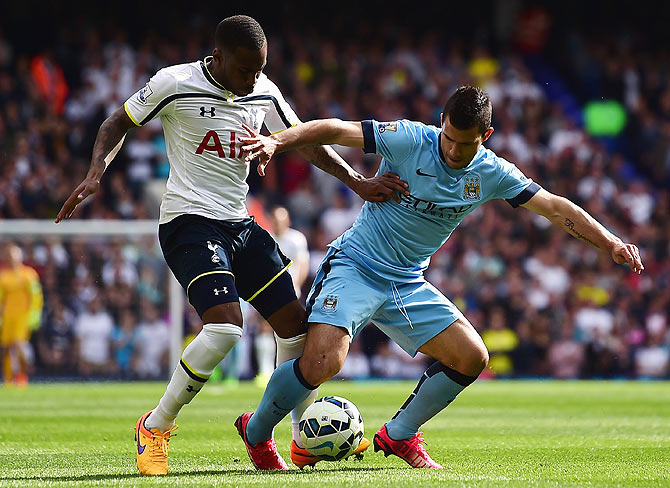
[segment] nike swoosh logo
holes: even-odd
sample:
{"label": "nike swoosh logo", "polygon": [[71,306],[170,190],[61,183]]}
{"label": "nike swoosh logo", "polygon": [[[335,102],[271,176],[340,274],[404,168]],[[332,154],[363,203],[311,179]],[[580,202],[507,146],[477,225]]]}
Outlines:
{"label": "nike swoosh logo", "polygon": [[420,168],[419,167],[416,171],[416,174],[420,176],[432,177],[434,178],[437,176],[435,175],[428,174],[421,172]]}
{"label": "nike swoosh logo", "polygon": [[139,433],[138,432],[137,439],[137,450],[139,455],[141,455],[144,451],[146,447],[146,445],[144,445],[144,446],[140,444],[139,435]]}

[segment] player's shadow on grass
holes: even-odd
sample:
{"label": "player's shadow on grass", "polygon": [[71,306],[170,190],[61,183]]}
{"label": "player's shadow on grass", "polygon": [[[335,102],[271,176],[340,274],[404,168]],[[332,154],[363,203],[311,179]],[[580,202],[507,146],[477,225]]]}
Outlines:
{"label": "player's shadow on grass", "polygon": [[[204,470],[196,470],[171,472],[166,475],[160,477],[165,478],[184,476],[219,475],[224,475],[283,476],[297,474],[316,472],[324,473],[339,472],[377,471],[389,469],[387,467],[361,467],[344,467],[336,469],[313,469],[305,468],[304,470],[292,469],[288,471],[262,471],[242,468],[238,469]],[[36,476],[14,477],[0,477],[0,481],[100,481],[118,479],[147,478],[147,476],[139,473],[120,473],[116,474],[95,474],[75,476],[61,475],[63,476]]]}

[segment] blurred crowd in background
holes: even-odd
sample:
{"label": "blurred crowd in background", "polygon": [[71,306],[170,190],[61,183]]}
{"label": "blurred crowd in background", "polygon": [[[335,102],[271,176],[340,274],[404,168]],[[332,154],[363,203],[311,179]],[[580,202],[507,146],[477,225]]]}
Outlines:
{"label": "blurred crowd in background", "polygon": [[[486,145],[549,190],[572,199],[622,239],[639,245],[646,269],[640,276],[532,213],[500,201],[488,203],[465,220],[434,258],[425,276],[461,309],[482,336],[491,354],[489,377],[611,378],[615,377],[668,378],[670,374],[670,54],[641,26],[611,29],[607,23],[555,33],[562,19],[550,11],[510,2],[517,9],[490,29],[473,27],[471,36],[444,37],[444,32],[380,17],[348,23],[343,16],[311,21],[257,14],[270,42],[266,74],[275,81],[302,120],[325,118],[393,120],[405,118],[437,125],[445,99],[461,84],[476,84],[486,89],[492,99],[494,135]],[[13,218],[51,219],[85,174],[99,124],[163,66],[199,60],[210,53],[217,18],[196,9],[187,21],[166,15],[172,24],[132,28],[112,17],[92,23],[85,14],[54,30],[54,39],[26,49],[0,20],[0,226],[10,226]],[[38,270],[44,294],[43,324],[32,336],[35,375],[164,379],[168,373],[166,268],[155,238],[120,237],[116,239],[19,239],[27,264]],[[336,179],[311,166],[294,152],[276,156],[263,180],[251,170],[249,208],[261,225],[272,231],[269,210],[280,204],[288,210],[293,228],[305,235],[310,255],[308,276],[303,286],[303,301],[328,243],[352,224],[363,202]],[[103,179],[101,190],[75,213],[75,218],[130,219],[155,218],[169,168],[160,121],[133,130]],[[411,358],[370,324],[354,343],[341,377],[415,378],[425,369],[426,357]],[[252,379],[261,367],[253,342],[264,331],[263,320],[246,309],[247,331],[228,375]],[[357,150],[335,148],[359,172],[372,177],[380,159]],[[201,324],[189,305],[185,313],[188,333],[196,333]]]}

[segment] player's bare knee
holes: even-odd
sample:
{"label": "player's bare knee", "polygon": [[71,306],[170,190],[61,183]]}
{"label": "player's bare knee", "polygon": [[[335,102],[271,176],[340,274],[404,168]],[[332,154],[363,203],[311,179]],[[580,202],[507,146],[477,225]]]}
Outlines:
{"label": "player's bare knee", "polygon": [[341,363],[331,356],[323,353],[322,355],[309,361],[307,371],[303,371],[306,380],[311,384],[315,386],[323,383],[337,374],[341,369]]}
{"label": "player's bare knee", "polygon": [[489,363],[490,355],[489,357],[489,352],[485,347],[483,356],[484,360],[483,368],[482,369],[487,367]]}
{"label": "player's bare knee", "polygon": [[310,384],[316,386],[320,385],[334,376],[340,371],[344,363],[344,358],[339,354],[331,352],[320,352],[303,356],[300,361],[300,368],[304,378]]}
{"label": "player's bare knee", "polygon": [[460,356],[459,360],[459,364],[456,369],[460,372],[469,376],[477,376],[485,369],[488,364],[489,356],[488,351],[483,342],[476,342],[468,345],[468,347],[464,347],[463,352]]}
{"label": "player's bare knee", "polygon": [[489,357],[488,352],[483,343],[470,343],[466,344],[462,344],[456,353],[448,356],[443,355],[435,358],[445,365],[458,372],[468,376],[478,376],[488,364]]}
{"label": "player's bare knee", "polygon": [[461,372],[470,376],[477,376],[485,369],[488,364],[489,358],[488,350],[480,336],[476,333],[468,334],[468,340],[464,341],[461,351],[462,351],[461,357],[463,366]]}
{"label": "player's bare knee", "polygon": [[305,379],[311,384],[316,386],[331,378],[341,370],[347,355],[349,347],[349,336],[346,329],[326,324],[314,323],[309,326],[304,350],[300,365]]}
{"label": "player's bare knee", "polygon": [[267,320],[270,325],[278,336],[285,339],[297,336],[306,333],[305,318],[305,310],[300,303],[296,300],[284,306],[272,314]]}
{"label": "player's bare knee", "polygon": [[203,323],[224,323],[236,325],[242,328],[243,320],[241,309],[238,303],[225,303],[214,306],[205,311],[202,315],[202,319]]}
{"label": "player's bare knee", "polygon": [[325,354],[321,359],[325,361],[326,367],[326,373],[328,377],[327,379],[331,378],[340,372],[344,364],[346,357],[346,352],[343,354],[334,354],[326,357]]}
{"label": "player's bare knee", "polygon": [[471,367],[472,371],[476,371],[477,373],[471,376],[476,376],[480,374],[487,366],[489,361],[489,354],[487,348],[482,344],[473,354]]}

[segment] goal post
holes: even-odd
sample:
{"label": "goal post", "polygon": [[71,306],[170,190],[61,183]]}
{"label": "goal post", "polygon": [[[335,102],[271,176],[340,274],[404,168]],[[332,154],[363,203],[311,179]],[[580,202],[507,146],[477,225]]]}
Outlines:
{"label": "goal post", "polygon": [[[116,239],[122,239],[131,242],[142,237],[153,236],[155,240],[155,245],[158,245],[158,222],[154,220],[111,220],[105,219],[75,220],[64,220],[57,224],[50,220],[22,219],[0,219],[0,241],[37,242],[56,238],[62,241],[70,241],[76,239],[95,241],[99,246]],[[178,363],[182,351],[183,337],[185,294],[181,286],[168,268],[165,273],[169,280],[167,287],[167,299],[168,323],[170,332],[170,370]]]}

